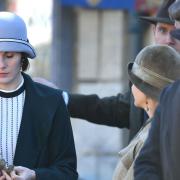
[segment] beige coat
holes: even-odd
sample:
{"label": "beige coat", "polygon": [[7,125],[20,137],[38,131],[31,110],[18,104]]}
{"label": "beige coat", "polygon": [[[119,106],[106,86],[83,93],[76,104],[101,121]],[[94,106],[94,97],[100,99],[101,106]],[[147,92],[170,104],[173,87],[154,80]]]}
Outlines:
{"label": "beige coat", "polygon": [[127,147],[126,147],[119,152],[120,158],[117,165],[113,176],[113,180],[133,180],[134,178],[134,162],[140,151],[144,143],[147,138],[148,134],[151,124],[152,119],[148,119],[147,121]]}

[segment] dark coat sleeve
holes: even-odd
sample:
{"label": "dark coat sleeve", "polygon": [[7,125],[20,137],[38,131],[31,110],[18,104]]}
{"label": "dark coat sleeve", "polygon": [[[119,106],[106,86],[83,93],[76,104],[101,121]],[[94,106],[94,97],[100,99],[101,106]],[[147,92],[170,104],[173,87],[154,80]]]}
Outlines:
{"label": "dark coat sleeve", "polygon": [[[40,164],[37,166],[40,168],[35,168],[36,175],[36,179],[39,180],[74,180],[78,179],[78,175],[76,171],[76,156],[74,143],[71,125],[67,110],[62,97],[59,97],[59,105],[55,114],[53,123],[49,134],[47,146],[46,150],[43,151],[45,152],[41,152],[41,157],[40,155],[39,160]],[[44,164],[47,160],[47,163],[46,168],[43,168]]]}
{"label": "dark coat sleeve", "polygon": [[96,95],[86,95],[74,94],[70,94],[69,98],[68,109],[70,113],[71,117],[85,119],[88,121],[98,124],[106,125],[114,127],[125,128],[129,128],[129,121],[130,101],[130,91],[125,94],[119,94],[115,96],[100,98]]}

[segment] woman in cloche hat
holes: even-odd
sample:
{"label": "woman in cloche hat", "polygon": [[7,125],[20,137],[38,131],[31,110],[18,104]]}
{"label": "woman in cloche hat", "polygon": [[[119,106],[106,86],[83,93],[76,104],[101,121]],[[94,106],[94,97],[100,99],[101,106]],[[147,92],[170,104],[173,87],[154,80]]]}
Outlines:
{"label": "woman in cloche hat", "polygon": [[15,179],[32,180],[36,179],[43,180],[57,180],[61,179],[76,180],[78,176],[76,170],[76,156],[71,126],[69,118],[64,101],[62,97],[61,91],[53,89],[41,84],[33,82],[30,76],[23,72],[27,70],[29,63],[28,58],[34,59],[36,56],[35,50],[29,42],[27,36],[27,31],[25,23],[22,18],[11,12],[0,12],[0,112],[0,179]]}
{"label": "woman in cloche hat", "polygon": [[135,106],[142,108],[148,113],[149,119],[145,122],[143,126],[135,137],[126,148],[122,149],[119,154],[120,158],[116,168],[113,176],[113,180],[132,180],[134,176],[133,170],[134,168],[134,164],[135,160],[139,153],[147,137],[150,128],[153,115],[158,104],[158,100],[161,92],[164,87],[171,83],[172,83],[180,77],[180,56],[178,52],[172,48],[168,46],[164,45],[152,45],[146,47],[142,50],[140,52],[137,56],[134,62],[128,65],[128,72],[130,80],[132,83],[132,91],[134,98],[134,102]]}

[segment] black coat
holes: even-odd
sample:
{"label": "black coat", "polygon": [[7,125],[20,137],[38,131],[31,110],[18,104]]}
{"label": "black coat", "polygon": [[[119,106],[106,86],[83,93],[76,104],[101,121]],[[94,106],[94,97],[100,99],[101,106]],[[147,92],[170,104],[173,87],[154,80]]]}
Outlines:
{"label": "black coat", "polygon": [[148,139],[141,151],[139,156],[136,161],[135,166],[135,180],[179,180],[180,178],[180,145],[179,141],[180,135],[180,81],[178,81],[173,84],[165,89],[162,93],[159,106],[155,114],[154,118]]}
{"label": "black coat", "polygon": [[130,91],[125,94],[119,94],[116,96],[107,97],[103,98],[100,98],[96,95],[86,95],[70,94],[69,102],[68,105],[68,109],[70,113],[71,117],[79,118],[88,120],[90,122],[109,126],[122,128],[126,128],[130,129],[130,139],[138,132],[143,123],[144,119],[144,115],[143,110],[139,109],[134,106],[134,100],[132,95]]}
{"label": "black coat", "polygon": [[23,166],[35,170],[37,180],[60,180],[77,180],[76,163],[76,155],[74,146],[74,142],[72,132],[70,121],[63,98],[59,90],[52,89],[41,84],[33,82],[29,76],[23,73],[25,84],[26,95],[22,118],[15,154],[14,161],[14,165],[19,166]]}

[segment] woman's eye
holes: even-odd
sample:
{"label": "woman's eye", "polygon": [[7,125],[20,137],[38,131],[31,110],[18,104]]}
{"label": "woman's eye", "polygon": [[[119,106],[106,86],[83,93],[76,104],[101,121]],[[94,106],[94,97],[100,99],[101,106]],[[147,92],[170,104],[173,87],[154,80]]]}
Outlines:
{"label": "woman's eye", "polygon": [[8,58],[12,58],[13,56],[13,54],[7,54],[6,57]]}
{"label": "woman's eye", "polygon": [[12,56],[7,56],[7,58],[12,58]]}

